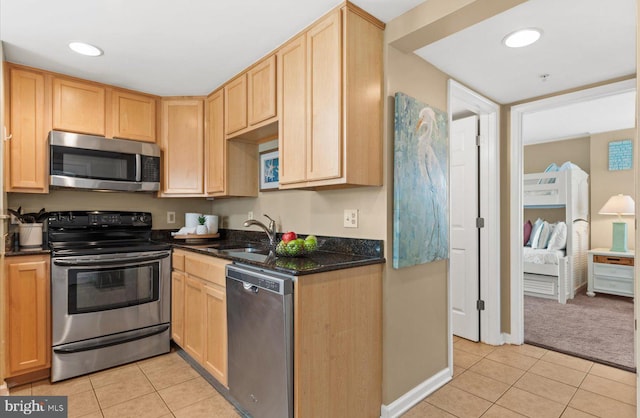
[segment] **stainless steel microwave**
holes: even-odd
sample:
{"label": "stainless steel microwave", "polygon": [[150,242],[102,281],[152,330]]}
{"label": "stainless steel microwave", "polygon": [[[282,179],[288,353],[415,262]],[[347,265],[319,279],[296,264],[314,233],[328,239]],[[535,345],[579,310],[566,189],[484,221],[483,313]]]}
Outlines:
{"label": "stainless steel microwave", "polygon": [[112,139],[96,136],[57,131],[51,131],[49,135],[50,163],[50,185],[54,187],[75,188],[95,190],[130,191],[159,191],[160,179],[160,148],[155,144],[130,140]]}

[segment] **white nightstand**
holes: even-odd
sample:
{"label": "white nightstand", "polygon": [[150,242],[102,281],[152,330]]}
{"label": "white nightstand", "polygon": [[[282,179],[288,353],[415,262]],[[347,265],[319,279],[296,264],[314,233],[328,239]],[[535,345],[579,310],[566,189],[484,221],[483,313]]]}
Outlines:
{"label": "white nightstand", "polygon": [[588,251],[588,283],[587,296],[595,296],[596,292],[601,293],[605,293],[617,295],[634,297],[634,251],[622,252],[613,252],[608,249],[602,248],[597,248]]}

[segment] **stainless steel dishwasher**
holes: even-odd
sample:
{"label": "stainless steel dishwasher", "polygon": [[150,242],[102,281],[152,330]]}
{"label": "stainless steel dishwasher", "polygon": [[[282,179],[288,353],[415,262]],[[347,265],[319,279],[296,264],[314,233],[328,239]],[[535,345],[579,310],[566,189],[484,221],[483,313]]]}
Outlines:
{"label": "stainless steel dishwasher", "polygon": [[228,383],[231,396],[254,418],[278,418],[293,417],[293,325],[292,298],[293,276],[283,274],[245,265],[231,264],[226,267],[227,314],[228,328]]}

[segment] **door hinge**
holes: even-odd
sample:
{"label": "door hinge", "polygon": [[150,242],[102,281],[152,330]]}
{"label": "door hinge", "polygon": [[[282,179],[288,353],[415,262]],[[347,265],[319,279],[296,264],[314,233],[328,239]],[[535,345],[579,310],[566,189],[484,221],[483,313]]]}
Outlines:
{"label": "door hinge", "polygon": [[485,222],[484,218],[480,217],[476,218],[476,228],[484,228],[485,224]]}
{"label": "door hinge", "polygon": [[477,300],[477,310],[481,311],[485,310],[485,301],[483,300]]}
{"label": "door hinge", "polygon": [[477,135],[476,138],[476,146],[481,146],[482,141],[482,137],[479,135]]}

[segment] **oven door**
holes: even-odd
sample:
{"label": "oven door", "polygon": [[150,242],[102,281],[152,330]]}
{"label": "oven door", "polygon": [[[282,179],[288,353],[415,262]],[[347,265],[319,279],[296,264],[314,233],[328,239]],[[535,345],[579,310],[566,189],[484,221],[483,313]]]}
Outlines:
{"label": "oven door", "polygon": [[170,251],[148,251],[144,252],[93,255],[69,257],[52,257],[52,346],[139,329],[170,322]]}

